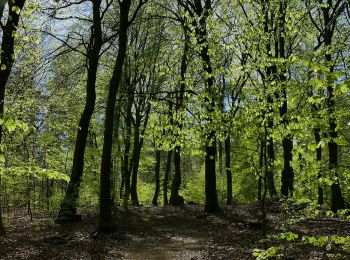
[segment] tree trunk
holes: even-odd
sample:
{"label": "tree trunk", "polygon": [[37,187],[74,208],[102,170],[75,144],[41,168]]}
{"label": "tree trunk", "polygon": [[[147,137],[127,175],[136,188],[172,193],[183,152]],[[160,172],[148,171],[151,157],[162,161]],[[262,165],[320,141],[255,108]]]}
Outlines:
{"label": "tree trunk", "polygon": [[[171,193],[170,197],[169,204],[175,206],[180,206],[184,204],[184,199],[180,194],[179,196],[179,191],[181,183],[181,146],[177,144],[173,151],[174,155],[174,174],[171,189]],[[180,72],[181,76],[180,89],[179,93],[176,97],[176,101],[175,112],[177,116],[183,108],[184,92],[185,92],[186,84],[185,82],[186,78],[189,46],[189,42],[190,40],[187,29],[185,25],[183,25],[184,41],[184,47],[182,56]],[[174,119],[172,111],[172,105],[170,102],[169,107],[170,115],[171,119],[171,123],[177,128],[180,133],[183,127],[181,120],[181,116]],[[175,140],[180,136],[176,133],[174,135]]]}
{"label": "tree trunk", "polygon": [[158,206],[158,200],[160,188],[160,166],[161,152],[160,150],[156,150],[156,157],[155,174],[155,191],[154,196],[152,201],[152,205],[154,206]]}
{"label": "tree trunk", "polygon": [[226,204],[229,205],[233,203],[232,188],[232,179],[231,160],[231,139],[229,134],[225,140],[225,168],[227,180],[227,197]]}
{"label": "tree trunk", "polygon": [[[321,185],[320,184],[320,179],[322,176],[321,170],[319,168],[318,173],[318,181],[319,179],[318,186],[318,203],[319,205],[323,205],[324,201],[323,200],[323,189]],[[317,166],[319,166],[321,162],[322,158],[322,149],[319,145],[316,149],[316,162]],[[318,146],[321,141],[320,128],[316,127],[315,129],[314,127],[314,134],[316,146],[317,144]]]}
{"label": "tree trunk", "polygon": [[138,174],[139,164],[142,146],[142,144],[140,141],[140,134],[139,125],[135,125],[134,133],[134,137],[133,160],[132,174],[131,187],[131,197],[132,205],[137,206],[139,206],[139,203],[137,191],[137,184]]}
{"label": "tree trunk", "polygon": [[[294,185],[294,171],[291,165],[292,158],[293,144],[292,136],[288,132],[283,138],[282,144],[283,150],[284,167],[282,172],[281,181],[281,194],[286,197],[293,195]],[[289,125],[288,114],[288,110],[287,87],[286,83],[287,79],[287,67],[282,67],[280,72],[278,76],[281,86],[281,93],[282,105],[279,110],[282,123],[285,130],[287,130]],[[277,57],[282,59],[286,59],[285,42],[285,18],[286,14],[285,13],[287,8],[286,3],[281,1],[279,4],[279,28],[278,43]],[[283,63],[282,66],[285,66]]]}
{"label": "tree trunk", "polygon": [[[266,152],[265,151],[266,146],[265,141],[266,134],[265,132],[264,138],[260,143],[260,150],[259,159],[260,173],[258,177],[258,201],[262,202],[263,197],[262,195],[263,183],[263,179],[262,177],[264,169],[264,164],[266,164],[265,160],[265,156],[264,156]],[[267,182],[264,177],[264,184],[268,183]],[[264,127],[264,129],[267,128],[262,125],[261,127]],[[263,192],[266,193],[266,191]],[[264,189],[266,188],[265,186]]]}
{"label": "tree trunk", "polygon": [[169,202],[170,205],[176,206],[180,206],[184,204],[184,199],[183,197],[179,195],[179,191],[181,183],[181,148],[180,146],[176,146],[173,152],[174,152],[174,175],[171,190],[171,194]]}
{"label": "tree trunk", "polygon": [[[337,169],[338,165],[338,145],[335,140],[338,136],[335,112],[335,105],[334,88],[332,85],[332,81],[331,76],[334,72],[334,65],[330,65],[329,75],[327,75],[327,103],[329,122],[329,131],[330,141],[328,142],[329,158],[329,169],[334,175],[337,179],[335,181],[331,186],[331,210],[336,213],[339,209],[345,209],[345,202],[342,193],[338,177]],[[324,43],[326,50],[332,45],[332,41],[334,29],[334,27],[330,26],[331,18],[330,12],[331,12],[332,1],[330,0],[329,1],[331,5],[327,5],[326,7],[322,7],[323,18],[325,27],[323,36],[324,38]],[[327,64],[332,64],[332,55],[326,52],[325,57]]]}
{"label": "tree trunk", "polygon": [[120,164],[121,170],[120,168],[121,176],[121,181],[120,185],[119,198],[122,199],[123,199],[124,194],[125,180],[124,165],[124,163],[123,156],[121,156],[121,166]]}
{"label": "tree trunk", "polygon": [[[131,191],[131,195],[132,205],[137,206],[139,206],[139,203],[137,191],[137,183],[139,166],[141,153],[144,141],[144,137],[146,129],[148,122],[151,105],[149,104],[146,106],[144,122],[142,126],[142,130],[140,132],[141,120],[141,111],[137,109],[136,112],[135,128],[134,135],[134,146],[133,163],[132,174]],[[139,137],[142,136],[141,138]]]}
{"label": "tree trunk", "polygon": [[[1,46],[0,74],[0,118],[3,119],[4,113],[5,92],[7,83],[13,66],[14,60],[15,33],[17,30],[20,18],[20,14],[25,4],[26,0],[15,0],[13,1],[9,1],[9,13],[6,24],[2,29],[3,31]],[[2,218],[1,205],[0,206],[0,235],[5,234],[5,230],[3,226]],[[0,145],[2,141],[3,127],[3,123],[0,126]],[[0,9],[0,20],[3,15],[4,6]],[[20,11],[18,14],[15,9],[13,9],[14,6],[18,7]],[[0,195],[0,202],[1,200],[1,193]]]}
{"label": "tree trunk", "polygon": [[[215,170],[216,164],[215,165],[216,160],[216,142],[215,140],[208,143],[206,143],[205,152],[206,153],[205,158],[205,193],[206,197],[205,206],[205,211],[209,213],[217,212],[219,210],[217,194],[216,185],[216,173],[215,175],[216,169]],[[211,140],[215,138],[212,132],[211,137]]]}
{"label": "tree trunk", "polygon": [[286,197],[288,197],[293,195],[294,183],[294,172],[292,166],[291,168],[292,154],[293,146],[292,139],[289,137],[284,137],[282,142],[283,150],[284,168],[282,172],[281,181],[281,194]]}
{"label": "tree trunk", "polygon": [[84,155],[88,136],[90,121],[94,110],[96,98],[96,81],[99,59],[100,52],[102,45],[102,33],[100,9],[101,4],[101,0],[93,0],[93,25],[91,28],[90,42],[87,55],[88,72],[86,88],[86,101],[84,109],[79,121],[78,130],[75,145],[73,160],[72,170],[70,179],[66,193],[62,203],[60,209],[56,222],[71,221],[80,221],[81,217],[76,215],[77,207],[77,203],[79,196],[79,192],[84,166]]}
{"label": "tree trunk", "polygon": [[[121,102],[119,102],[116,107],[115,116],[114,131],[114,135],[113,139],[114,139],[116,144],[117,154],[121,154],[121,150],[119,136],[120,132],[119,129],[120,125],[121,109]],[[113,182],[112,189],[113,187],[112,196],[112,206],[115,205],[117,198],[118,194],[117,190],[118,182],[118,171],[119,173],[118,164],[118,158],[116,155],[116,157],[112,159],[112,166],[113,164],[112,170],[113,174],[112,178]],[[119,189],[120,194],[123,194],[122,191],[124,183],[123,185],[120,185],[120,191]],[[123,169],[122,158],[120,164],[121,170],[124,170]],[[121,175],[123,175],[122,171],[121,171]],[[97,149],[97,145],[96,143],[96,147]],[[122,199],[122,197],[119,198]]]}
{"label": "tree trunk", "polygon": [[128,28],[130,24],[128,19],[131,2],[131,0],[125,0],[119,3],[120,7],[119,34],[119,46],[117,58],[113,71],[113,75],[108,88],[108,97],[105,116],[104,129],[104,141],[103,146],[101,167],[100,180],[99,216],[99,222],[97,230],[99,232],[106,232],[110,230],[112,225],[112,219],[110,185],[111,156],[112,150],[113,129],[115,113],[115,109],[116,97],[119,87],[123,69],[123,65],[126,54],[127,44],[128,39],[127,34]]}
{"label": "tree trunk", "polygon": [[[206,136],[205,145],[205,192],[206,198],[205,207],[205,211],[210,213],[219,211],[216,184],[216,133],[214,129]],[[206,81],[207,81],[207,91],[209,94],[209,98],[207,108],[207,112],[209,113],[209,120],[208,124],[212,127],[212,115],[210,115],[214,112],[215,108],[212,91],[213,93],[214,81],[213,77],[209,77]],[[202,48],[201,54],[205,69],[208,75],[212,75],[213,71],[212,70],[208,47],[207,46]]]}
{"label": "tree trunk", "polygon": [[164,175],[163,188],[163,203],[164,205],[168,205],[168,182],[171,169],[172,154],[172,150],[169,150],[167,153],[167,159],[165,171]]}
{"label": "tree trunk", "polygon": [[[208,121],[207,123],[210,128],[214,128],[212,117],[216,107],[215,101],[216,91],[215,91],[213,71],[211,60],[209,53],[207,25],[207,19],[212,9],[211,1],[206,1],[204,9],[201,1],[196,1],[193,7],[198,18],[198,21],[195,25],[195,34],[198,46],[201,46],[200,55],[205,73],[205,90],[206,94],[205,103],[205,107],[207,114]],[[216,142],[216,130],[211,130],[206,134],[205,141],[205,199],[206,197],[205,206],[205,211],[209,213],[217,212],[219,209],[216,185],[216,151],[217,147]]]}
{"label": "tree trunk", "polygon": [[126,125],[126,130],[124,150],[123,165],[123,170],[124,184],[125,190],[123,202],[123,206],[127,206],[128,204],[131,191],[131,184],[130,182],[132,166],[134,155],[133,158],[130,163],[129,157],[131,145],[132,119],[132,106],[134,99],[133,91],[130,88],[128,91],[128,102],[127,106],[125,123]]}
{"label": "tree trunk", "polygon": [[[274,177],[274,163],[275,159],[274,142],[272,135],[272,133],[274,126],[274,116],[273,118],[274,111],[273,104],[274,106],[273,94],[268,92],[267,97],[267,105],[268,103],[267,112],[267,137],[265,141],[267,158],[265,158],[265,163],[268,168],[265,169],[266,173],[264,181],[265,182],[271,198],[275,198],[277,195],[277,191],[275,186]],[[269,19],[269,13],[266,1],[262,2],[262,12],[264,16],[264,33],[271,37],[271,31],[269,23],[273,23],[273,18]],[[266,77],[265,82],[270,83],[273,79],[273,74],[276,70],[275,65],[271,65],[266,67]],[[266,47],[267,56],[272,59],[272,52],[271,43],[269,42]]]}
{"label": "tree trunk", "polygon": [[218,148],[218,153],[219,161],[218,159],[219,169],[219,175],[221,176],[223,173],[223,145],[221,141],[219,141]]}
{"label": "tree trunk", "polygon": [[277,195],[277,191],[275,186],[274,177],[274,163],[275,159],[274,142],[273,137],[271,137],[271,131],[273,131],[274,122],[271,113],[273,113],[272,108],[270,108],[270,106],[272,107],[273,103],[272,98],[268,98],[268,102],[269,106],[268,110],[268,121],[267,126],[268,124],[269,136],[267,142],[267,162],[266,162],[268,169],[267,167],[266,174],[266,183],[270,196],[270,198],[275,198]]}

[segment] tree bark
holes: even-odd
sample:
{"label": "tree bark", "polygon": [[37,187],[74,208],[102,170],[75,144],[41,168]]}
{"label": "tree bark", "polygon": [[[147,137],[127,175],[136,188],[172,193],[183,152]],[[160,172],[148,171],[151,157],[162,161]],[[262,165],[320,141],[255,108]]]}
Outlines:
{"label": "tree bark", "polygon": [[[207,18],[211,9],[211,1],[206,1],[205,11],[203,8],[201,2],[196,2],[197,12],[199,16],[199,24],[197,24],[196,31],[197,42],[201,48],[200,54],[203,64],[203,68],[206,74],[206,92],[207,96],[206,101],[206,108],[208,115],[208,123],[209,127],[214,127],[213,124],[212,115],[215,110],[214,92],[214,83],[213,70],[211,60],[209,53],[209,48],[207,39],[208,35],[206,27],[207,27]],[[216,137],[216,130],[210,130],[206,137],[205,144],[205,192],[206,198],[205,207],[205,211],[209,213],[217,212],[219,209],[216,184],[216,148],[217,144]]]}
{"label": "tree bark", "polygon": [[181,183],[181,148],[180,146],[176,146],[173,152],[174,154],[174,175],[172,183],[170,201],[169,199],[169,204],[175,206],[180,206],[184,204],[184,199],[183,197],[179,195],[179,191]]}
{"label": "tree bark", "polygon": [[274,175],[274,163],[275,159],[274,140],[272,136],[271,137],[271,133],[273,130],[274,125],[273,114],[273,100],[271,96],[270,95],[267,99],[269,105],[267,111],[268,109],[268,117],[267,128],[269,133],[269,137],[268,137],[266,150],[267,154],[266,162],[268,169],[267,167],[266,174],[266,183],[270,196],[270,198],[275,198],[277,195],[277,191],[275,186]]}
{"label": "tree bark", "polygon": [[[335,105],[334,88],[332,85],[332,81],[331,76],[329,76],[334,73],[334,65],[330,65],[329,73],[330,75],[327,75],[327,103],[329,122],[329,131],[330,141],[328,142],[329,160],[329,170],[334,173],[334,177],[338,178],[331,184],[331,210],[336,213],[339,209],[345,209],[345,202],[342,193],[338,177],[337,169],[338,165],[338,145],[335,140],[338,136],[336,119],[335,112]],[[334,33],[334,27],[330,25],[331,19],[331,15],[330,15],[332,4],[332,0],[328,0],[328,4],[326,7],[322,7],[323,19],[325,27],[323,37],[324,35],[324,44],[327,52],[329,47],[332,45],[333,31]],[[326,52],[325,57],[327,64],[332,64],[332,55]]]}
{"label": "tree bark", "polygon": [[[267,101],[268,105],[267,110],[267,132],[268,136],[265,145],[267,146],[266,149],[267,158],[265,158],[266,162],[265,163],[267,167],[266,171],[265,182],[271,198],[275,198],[277,195],[277,191],[275,186],[274,177],[274,165],[275,157],[274,144],[274,140],[272,136],[272,132],[274,127],[274,120],[273,116],[274,112],[273,104],[274,106],[273,94],[268,92],[267,97]],[[264,32],[267,36],[271,38],[271,31],[269,23],[273,23],[273,17],[269,18],[268,2],[263,0],[262,6],[262,10],[264,17]],[[275,65],[271,65],[266,67],[266,77],[265,82],[270,83],[273,79],[273,74],[276,70]],[[268,58],[272,58],[272,51],[271,44],[269,41],[266,45],[266,50]]]}
{"label": "tree bark", "polygon": [[222,175],[223,173],[223,145],[221,141],[219,141],[218,146],[218,153],[219,161],[218,159],[219,169],[219,175]]}
{"label": "tree bark", "polygon": [[[320,179],[322,176],[321,170],[319,168],[318,173],[318,203],[319,205],[323,205],[324,201],[323,200],[323,189],[321,185],[320,184]],[[322,160],[322,149],[319,145],[316,149],[316,162],[317,166],[319,166]],[[317,144],[318,146],[321,141],[320,128],[316,127],[315,129],[314,127],[314,134],[316,146]]]}
{"label": "tree bark", "polygon": [[[258,201],[262,202],[263,196],[262,197],[263,185],[263,178],[264,180],[264,184],[268,184],[267,183],[266,179],[265,181],[266,175],[264,179],[263,176],[264,166],[266,163],[265,161],[266,157],[265,159],[266,150],[265,152],[266,146],[265,140],[266,134],[265,132],[263,140],[261,140],[260,144],[259,163],[260,169],[260,173],[258,177]],[[260,126],[265,128],[263,129],[266,129],[266,126],[262,126],[264,125]],[[266,188],[268,187],[264,187],[264,189]],[[266,191],[263,192],[266,193]]]}
{"label": "tree bark", "polygon": [[141,131],[140,129],[141,125],[141,112],[138,108],[136,111],[136,115],[134,131],[134,146],[133,163],[132,174],[131,191],[131,195],[132,205],[137,206],[141,205],[140,204],[138,198],[137,187],[138,173],[141,153],[144,141],[144,137],[146,129],[148,122],[151,106],[152,105],[148,104],[146,105],[144,121],[142,127]]}
{"label": "tree bark", "polygon": [[128,204],[131,191],[131,174],[133,159],[135,158],[132,158],[131,163],[129,157],[131,145],[132,123],[132,106],[134,99],[133,90],[129,88],[128,93],[128,102],[126,112],[125,125],[126,123],[126,132],[124,144],[123,170],[124,184],[125,190],[123,202],[123,206],[127,206]]}
{"label": "tree bark", "polygon": [[126,0],[119,2],[120,9],[119,28],[119,47],[116,61],[113,72],[113,75],[108,88],[108,97],[105,115],[104,130],[104,141],[103,146],[101,167],[100,180],[99,216],[99,222],[97,230],[99,232],[108,232],[112,226],[112,214],[111,205],[110,182],[111,158],[112,148],[113,130],[115,111],[116,96],[119,88],[120,82],[122,76],[123,66],[126,54],[128,37],[127,34],[129,25],[130,25],[128,17],[131,4],[131,0]]}
{"label": "tree bark", "polygon": [[[182,55],[181,65],[180,72],[181,75],[180,90],[176,97],[175,115],[182,112],[184,100],[184,94],[186,87],[186,83],[185,83],[188,64],[188,60],[189,42],[190,40],[187,28],[184,24],[183,26],[184,40],[184,47]],[[171,188],[171,194],[169,204],[175,206],[180,206],[184,204],[184,199],[179,193],[180,188],[182,179],[181,172],[181,145],[176,145],[173,151],[174,157],[174,175]],[[173,105],[169,104],[169,108],[171,119],[171,123],[177,128],[179,132],[183,129],[183,125],[181,121],[181,117],[176,117],[176,120],[174,120],[172,110],[172,106]],[[174,136],[175,140],[178,138],[177,132]]]}
{"label": "tree bark", "polygon": [[121,156],[121,166],[120,164],[121,170],[120,168],[121,176],[121,180],[119,194],[119,198],[122,199],[123,199],[124,195],[125,179],[124,167],[124,163],[123,156]]}
{"label": "tree bark", "polygon": [[102,32],[100,8],[101,4],[101,0],[93,0],[93,23],[91,30],[90,42],[87,55],[88,74],[86,88],[86,98],[84,110],[80,118],[78,128],[74,152],[72,170],[70,179],[66,193],[62,203],[60,209],[56,222],[76,221],[80,221],[81,217],[76,214],[77,210],[77,203],[79,196],[79,191],[84,168],[84,157],[91,118],[94,110],[96,98],[96,81],[100,52],[102,45]]}
{"label": "tree bark", "polygon": [[169,150],[167,153],[167,158],[165,171],[164,175],[163,186],[163,203],[164,205],[168,205],[168,182],[171,169],[172,153],[173,155],[172,150]]}
{"label": "tree bark", "polygon": [[[11,73],[14,61],[15,34],[20,20],[20,15],[26,1],[27,0],[13,0],[8,3],[9,7],[9,13],[6,24],[3,28],[3,33],[1,45],[1,52],[0,69],[0,118],[3,119],[4,113],[5,92],[7,83]],[[5,231],[2,220],[2,210],[0,205],[0,235],[5,234]],[[3,129],[3,123],[0,126],[0,145],[2,141]],[[3,15],[4,6],[2,6],[0,10],[0,20]],[[12,6],[16,6],[19,8],[20,12],[17,13],[16,10],[13,10]],[[1,204],[1,192],[0,194],[0,202]]]}
{"label": "tree bark", "polygon": [[[198,46],[200,46],[200,54],[205,74],[205,94],[206,96],[204,101],[207,114],[207,126],[210,128],[214,128],[212,117],[216,107],[214,98],[216,97],[215,91],[213,71],[211,60],[209,53],[207,25],[207,20],[212,10],[212,1],[210,0],[204,1],[204,7],[202,1],[197,1],[193,2],[188,0],[184,1],[182,0],[178,0],[179,4],[185,8],[189,15],[197,19],[193,19],[194,33]],[[219,209],[216,185],[216,130],[212,129],[206,133],[205,140],[205,199],[206,197],[205,206],[205,211],[209,213],[217,212]]]}
{"label": "tree bark", "polygon": [[233,203],[232,188],[232,179],[231,160],[231,139],[229,134],[225,140],[225,168],[227,181],[227,195],[226,204],[229,205]]}
{"label": "tree bark", "polygon": [[[140,126],[138,122],[137,124],[139,125],[135,125],[134,132],[134,138],[133,159],[132,175],[131,186],[131,197],[132,205],[137,206],[139,206],[139,203],[137,191],[137,185],[138,173],[140,158],[143,140],[141,143],[140,136]],[[139,120],[138,118],[136,121]]]}
{"label": "tree bark", "polygon": [[[291,134],[287,133],[283,138],[282,143],[283,151],[284,167],[281,175],[281,194],[286,197],[292,196],[294,188],[294,171],[291,165],[292,157],[293,146],[293,142]],[[287,76],[287,67],[282,67],[278,76],[281,87],[281,93],[279,96],[282,101],[282,105],[279,110],[282,123],[285,130],[287,130],[289,125],[288,112],[287,85],[286,86]],[[285,22],[286,10],[287,6],[286,2],[280,1],[279,6],[279,16],[278,25],[279,29],[278,42],[278,50],[276,50],[277,57],[282,59],[286,59],[285,42]],[[286,66],[283,63],[282,66]]]}

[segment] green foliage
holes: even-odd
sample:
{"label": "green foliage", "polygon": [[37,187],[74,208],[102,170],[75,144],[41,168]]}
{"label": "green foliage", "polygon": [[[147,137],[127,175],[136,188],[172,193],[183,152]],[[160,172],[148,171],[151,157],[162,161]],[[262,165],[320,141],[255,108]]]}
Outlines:
{"label": "green foliage", "polygon": [[318,237],[308,236],[303,236],[302,239],[303,242],[307,244],[310,244],[316,247],[321,247],[325,246],[328,241],[328,237],[326,236],[321,236],[317,238]]}
{"label": "green foliage", "polygon": [[316,247],[323,248],[327,251],[331,251],[331,250],[339,248],[347,252],[350,252],[350,236],[343,236],[334,235],[330,236],[321,236],[317,237],[311,236],[304,236],[303,235],[302,240],[305,244],[309,244],[312,245]]}
{"label": "green foliage", "polygon": [[204,168],[202,166],[202,170],[198,172],[195,174],[193,174],[186,184],[183,190],[183,194],[185,201],[189,202],[190,201],[191,201],[202,205],[205,200],[204,194],[205,184]]}
{"label": "green foliage", "polygon": [[154,184],[152,183],[146,183],[141,181],[141,182],[138,183],[138,190],[139,200],[142,205],[151,205],[152,200],[154,193]]}
{"label": "green foliage", "polygon": [[282,232],[284,233],[280,233],[276,235],[270,236],[270,238],[278,240],[284,240],[291,241],[296,240],[299,236],[299,235],[292,232]]}
{"label": "green foliage", "polygon": [[[350,30],[344,12],[335,17],[332,45],[325,46],[320,28],[326,28],[318,15],[327,4],[316,1],[283,1],[286,5],[284,25],[279,24],[281,1],[218,1],[205,18],[198,16],[172,1],[149,1],[140,11],[134,24],[130,26],[127,53],[121,87],[118,92],[112,155],[113,197],[119,202],[122,166],[127,141],[131,142],[129,168],[134,159],[135,128],[140,127],[143,144],[138,174],[138,196],[142,204],[150,205],[154,192],[154,151],[159,148],[163,154],[180,146],[182,182],[180,192],[187,202],[192,201],[201,205],[205,203],[204,146],[209,141],[208,133],[214,133],[218,148],[227,138],[231,137],[231,168],[233,179],[233,196],[235,203],[258,203],[258,180],[264,180],[267,169],[273,173],[276,191],[281,189],[281,175],[285,162],[282,140],[286,137],[292,138],[293,147],[291,164],[294,174],[294,195],[283,203],[285,216],[291,216],[281,233],[268,237],[269,242],[278,241],[301,243],[331,250],[336,246],[347,250],[349,246],[348,238],[334,235],[315,237],[305,235],[302,239],[289,228],[306,219],[318,217],[322,213],[317,204],[318,188],[323,188],[326,208],[331,200],[331,185],[339,184],[346,202],[350,200],[350,174],[349,167],[350,145],[349,50],[348,37]],[[27,200],[37,206],[57,211],[70,177],[79,119],[85,105],[88,61],[89,39],[93,26],[91,22],[92,13],[86,1],[61,10],[66,1],[27,1],[23,11],[14,5],[11,10],[21,14],[21,22],[15,34],[15,61],[6,90],[4,117],[0,121],[3,132],[0,156],[1,191],[8,197],[4,201],[13,207],[18,200],[23,204]],[[103,18],[103,45],[96,82],[96,103],[90,125],[84,157],[84,174],[80,191],[79,208],[90,207],[95,210],[98,203],[106,99],[118,48],[116,19],[119,15],[113,3],[105,11]],[[227,188],[223,148],[221,158],[218,151],[216,158],[216,187],[220,204],[226,202]],[[279,246],[253,252],[258,259],[283,257]],[[338,146],[338,163],[336,169],[329,169],[329,141],[334,141]],[[197,22],[202,18],[206,20],[206,35],[198,37]],[[338,217],[349,220],[349,210],[327,213],[327,217]],[[131,104],[131,130],[129,135],[126,122],[127,104]],[[282,56],[277,50],[279,37],[285,41],[286,51]],[[335,118],[337,137],[331,138],[329,121]],[[161,157],[161,184],[164,179],[166,156]],[[270,138],[274,144],[273,155],[265,155]],[[203,62],[202,52],[207,49],[210,63]],[[173,161],[168,185],[170,188],[175,165]],[[284,101],[287,102],[287,114],[281,117]],[[320,140],[315,140],[315,129],[320,129]],[[71,19],[51,20],[63,14]],[[334,107],[329,97],[332,89],[334,94]],[[316,151],[321,151],[322,159],[316,160]],[[6,64],[1,64],[0,71],[7,70]],[[213,80],[212,86],[208,88],[208,78]],[[270,195],[263,184],[261,191]],[[331,53],[331,62],[325,57]],[[205,71],[210,64],[212,72]],[[77,13],[85,18],[76,18]],[[222,166],[217,165],[222,158]],[[315,48],[317,42],[323,43]]]}
{"label": "green foliage", "polygon": [[257,260],[274,259],[281,259],[283,256],[284,255],[279,252],[284,248],[282,246],[279,246],[275,247],[269,247],[269,248],[265,250],[259,249],[254,249],[253,252],[253,256],[256,257]]}

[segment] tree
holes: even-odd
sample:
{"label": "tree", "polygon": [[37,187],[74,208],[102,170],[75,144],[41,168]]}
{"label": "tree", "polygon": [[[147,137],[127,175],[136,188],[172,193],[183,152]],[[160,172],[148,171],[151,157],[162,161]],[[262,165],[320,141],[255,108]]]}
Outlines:
{"label": "tree", "polygon": [[219,210],[216,185],[216,132],[213,123],[213,114],[216,108],[216,101],[214,98],[216,94],[214,73],[209,52],[209,47],[207,25],[207,20],[210,16],[212,12],[212,0],[207,0],[202,3],[202,1],[196,1],[194,4],[190,1],[186,1],[178,0],[179,4],[185,9],[193,24],[195,38],[200,49],[200,57],[201,57],[204,74],[205,84],[205,89],[204,100],[206,112],[208,113],[207,118],[207,132],[205,135],[205,192],[206,196],[205,211],[208,212],[216,212]]}
{"label": "tree", "polygon": [[[287,69],[285,64],[282,64],[278,77],[281,85],[281,89],[279,94],[279,98],[282,104],[279,109],[282,124],[287,133],[283,137],[282,141],[283,153],[283,157],[284,165],[281,176],[281,194],[286,197],[292,196],[294,188],[294,171],[291,165],[292,160],[293,144],[293,136],[288,132],[289,122],[288,106],[287,89]],[[275,50],[276,56],[284,61],[288,58],[286,51],[286,18],[287,2],[283,1],[280,1],[278,9],[278,15],[279,13],[278,22],[278,50]]]}
{"label": "tree", "polygon": [[[6,24],[2,24],[1,20],[3,15],[4,5],[5,7],[6,2],[2,1],[0,7],[0,26],[2,30],[1,54],[0,67],[0,118],[3,119],[4,115],[4,111],[5,93],[6,87],[14,62],[14,58],[15,38],[22,10],[26,1],[24,0],[15,0],[8,3],[8,7],[9,11],[7,19]],[[5,233],[4,228],[2,222],[1,205],[0,207],[0,235]],[[1,144],[3,132],[3,126],[1,123],[0,128],[0,144]]]}
{"label": "tree", "polygon": [[80,220],[80,216],[76,216],[77,207],[77,203],[79,195],[79,190],[84,167],[84,155],[88,136],[90,121],[94,110],[96,98],[96,80],[101,48],[103,44],[102,33],[102,27],[101,22],[103,14],[101,16],[101,0],[92,0],[93,25],[91,27],[90,41],[87,48],[86,60],[87,70],[86,95],[86,101],[83,113],[80,118],[78,128],[75,145],[72,170],[65,197],[63,201],[56,221],[60,222],[65,221],[73,221]]}
{"label": "tree", "polygon": [[[170,123],[175,127],[176,131],[173,136],[176,142],[179,137],[178,133],[183,130],[183,125],[181,115],[183,111],[184,103],[184,96],[186,89],[186,75],[188,67],[189,45],[189,41],[190,41],[188,29],[185,24],[186,18],[181,20],[184,37],[184,43],[182,56],[181,60],[180,73],[181,80],[179,84],[180,85],[179,90],[175,95],[176,96],[175,105],[175,112],[172,111],[172,105],[169,106],[169,110],[171,118]],[[174,170],[174,174],[171,189],[171,194],[169,204],[175,206],[179,206],[183,205],[184,201],[183,197],[179,195],[179,191],[181,183],[181,145],[176,145],[173,150]],[[169,160],[171,161],[171,154],[167,154],[170,156]]]}
{"label": "tree", "polygon": [[325,77],[327,77],[327,107],[329,119],[329,133],[330,139],[328,143],[329,165],[329,170],[334,173],[335,177],[337,178],[331,186],[331,208],[333,212],[337,212],[340,209],[345,209],[345,204],[340,185],[338,178],[339,176],[337,172],[338,162],[338,145],[336,140],[338,136],[336,119],[335,112],[335,104],[334,87],[332,83],[332,75],[334,72],[334,64],[332,54],[327,50],[331,47],[336,21],[332,21],[334,17],[338,13],[338,9],[332,10],[334,7],[339,6],[340,1],[333,2],[332,0],[328,0],[326,6],[322,6],[321,9],[322,10],[324,27],[323,37],[325,49],[325,60],[329,69],[329,74]]}
{"label": "tree", "polygon": [[125,0],[119,3],[119,29],[118,42],[119,46],[118,53],[113,72],[108,88],[108,94],[104,126],[104,135],[101,166],[100,177],[100,187],[99,210],[99,221],[97,231],[97,233],[111,230],[112,222],[111,198],[110,189],[111,161],[113,130],[115,115],[115,108],[116,98],[122,76],[124,60],[126,55],[128,39],[128,29],[136,17],[139,10],[146,2],[145,0],[140,0],[130,20],[129,19],[129,15],[131,4],[131,0]]}

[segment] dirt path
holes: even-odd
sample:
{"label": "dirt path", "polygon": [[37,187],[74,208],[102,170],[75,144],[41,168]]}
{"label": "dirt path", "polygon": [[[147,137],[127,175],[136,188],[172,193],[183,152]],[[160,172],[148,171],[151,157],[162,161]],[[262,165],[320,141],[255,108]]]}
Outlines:
{"label": "dirt path", "polygon": [[154,227],[150,230],[151,236],[142,234],[140,235],[135,235],[131,236],[132,242],[126,247],[124,259],[136,260],[149,259],[161,260],[162,259],[206,259],[208,255],[205,249],[205,245],[212,243],[211,239],[205,232],[179,225],[178,227],[170,227],[166,225],[158,225],[160,226]]}
{"label": "dirt path", "polygon": [[[97,220],[96,215],[83,215],[83,222],[74,224],[60,226],[53,223],[52,219],[35,219],[31,223],[27,217],[13,219],[7,223],[8,236],[0,238],[0,259],[112,259],[151,260],[224,259],[253,259],[252,249],[263,246],[259,242],[262,238],[262,229],[252,224],[256,223],[258,207],[238,205],[223,208],[223,212],[217,215],[204,215],[202,206],[192,205],[180,208],[168,207],[130,207],[126,209],[122,207],[115,208],[113,219],[116,224],[116,232],[101,235],[95,240],[90,235],[95,229]],[[298,224],[293,231],[303,235],[349,234],[350,226],[341,222],[310,221]],[[289,241],[284,243],[285,249],[283,253],[291,259],[324,259],[325,252],[319,249],[303,245],[300,241],[293,244]],[[272,234],[276,232],[275,228],[282,223],[285,217],[279,213],[272,213],[268,215],[268,233]],[[340,259],[350,259],[345,257]]]}
{"label": "dirt path", "polygon": [[[250,229],[246,220],[255,220],[246,208],[241,209],[237,206],[235,211],[229,210],[230,214],[210,215],[203,214],[203,206],[187,206],[180,208],[168,207],[164,208],[146,207],[132,207],[127,209],[121,208],[117,209],[114,217],[118,226],[118,230],[119,234],[115,234],[119,242],[122,254],[118,257],[121,259],[178,259],[254,259],[252,256],[252,250],[256,242],[261,236],[261,230]],[[109,253],[106,256],[113,258],[117,256]]]}
{"label": "dirt path", "polygon": [[[232,214],[228,217],[208,215],[203,214],[203,206],[186,206],[182,208],[169,207],[165,208],[145,207],[131,207],[127,209],[121,207],[115,208],[114,219],[118,229],[110,234],[101,235],[98,239],[92,239],[90,235],[95,228],[96,216],[85,216],[82,223],[71,225],[60,226],[47,219],[36,220],[31,222],[23,218],[12,220],[8,228],[8,236],[0,239],[0,259],[130,259],[135,260],[162,259],[253,259],[251,251],[261,232],[257,230],[251,230],[237,222],[237,215]],[[242,213],[235,212],[242,218]],[[245,218],[252,218],[250,215]]]}
{"label": "dirt path", "polygon": [[189,231],[185,232],[180,232],[173,230],[169,230],[163,229],[163,236],[157,237],[148,237],[147,240],[139,237],[133,238],[133,242],[127,250],[126,254],[124,259],[140,260],[145,259],[153,259],[157,260],[164,259],[206,259],[206,253],[203,247],[203,245],[207,243],[206,239],[205,234],[192,232]]}
{"label": "dirt path", "polygon": [[[130,232],[127,239],[128,243],[125,244],[125,255],[121,258],[126,259],[187,259],[207,259],[219,257],[221,259],[232,259],[232,255],[228,251],[234,251],[234,245],[224,247],[216,244],[218,237],[225,238],[224,229],[218,229],[220,224],[215,217],[207,216],[202,213],[202,209],[192,207],[191,209],[187,208],[168,208],[164,209],[160,208],[132,208],[132,214],[127,211],[118,213],[119,217],[124,214],[133,216],[125,224]],[[216,230],[212,229],[216,221]],[[212,224],[208,225],[211,217]],[[120,221],[126,218],[120,217]]]}

